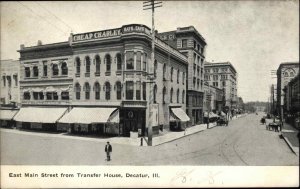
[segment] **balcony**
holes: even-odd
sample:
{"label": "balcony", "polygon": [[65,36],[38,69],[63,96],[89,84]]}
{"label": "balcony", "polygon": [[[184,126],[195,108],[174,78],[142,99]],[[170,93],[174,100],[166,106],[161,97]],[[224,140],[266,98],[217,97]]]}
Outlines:
{"label": "balcony", "polygon": [[124,100],[126,101],[122,101],[121,106],[125,108],[147,108],[147,101],[130,100]]}

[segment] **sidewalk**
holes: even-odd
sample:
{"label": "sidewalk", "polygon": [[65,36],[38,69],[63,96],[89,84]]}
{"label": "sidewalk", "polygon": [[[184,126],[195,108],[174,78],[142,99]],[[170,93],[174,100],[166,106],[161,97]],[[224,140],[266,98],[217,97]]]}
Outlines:
{"label": "sidewalk", "polygon": [[281,132],[281,134],[282,136],[289,146],[294,153],[299,156],[299,139],[297,135],[298,135],[299,131],[295,128],[287,123],[284,123],[283,128]]}

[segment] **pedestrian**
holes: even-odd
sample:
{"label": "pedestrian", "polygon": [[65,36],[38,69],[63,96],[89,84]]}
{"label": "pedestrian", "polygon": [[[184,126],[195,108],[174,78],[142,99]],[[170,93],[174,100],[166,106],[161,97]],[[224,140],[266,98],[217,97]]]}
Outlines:
{"label": "pedestrian", "polygon": [[105,160],[110,161],[111,160],[110,157],[110,155],[112,151],[112,147],[108,141],[105,147],[105,151],[107,156],[107,159]]}

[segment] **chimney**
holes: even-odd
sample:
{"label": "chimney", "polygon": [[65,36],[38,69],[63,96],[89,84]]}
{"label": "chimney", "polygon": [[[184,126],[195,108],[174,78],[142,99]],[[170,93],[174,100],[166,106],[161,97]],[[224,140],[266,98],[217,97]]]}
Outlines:
{"label": "chimney", "polygon": [[20,45],[20,50],[23,50],[25,47],[25,45],[23,44]]}
{"label": "chimney", "polygon": [[37,44],[38,46],[42,45],[42,41],[40,40],[38,40]]}

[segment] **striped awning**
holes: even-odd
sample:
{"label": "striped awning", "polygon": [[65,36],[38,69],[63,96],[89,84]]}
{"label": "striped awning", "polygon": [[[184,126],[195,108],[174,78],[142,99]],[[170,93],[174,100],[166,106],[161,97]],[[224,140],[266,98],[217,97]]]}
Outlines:
{"label": "striped awning", "polygon": [[12,120],[14,116],[18,113],[18,110],[7,110],[1,109],[0,112],[0,120]]}

